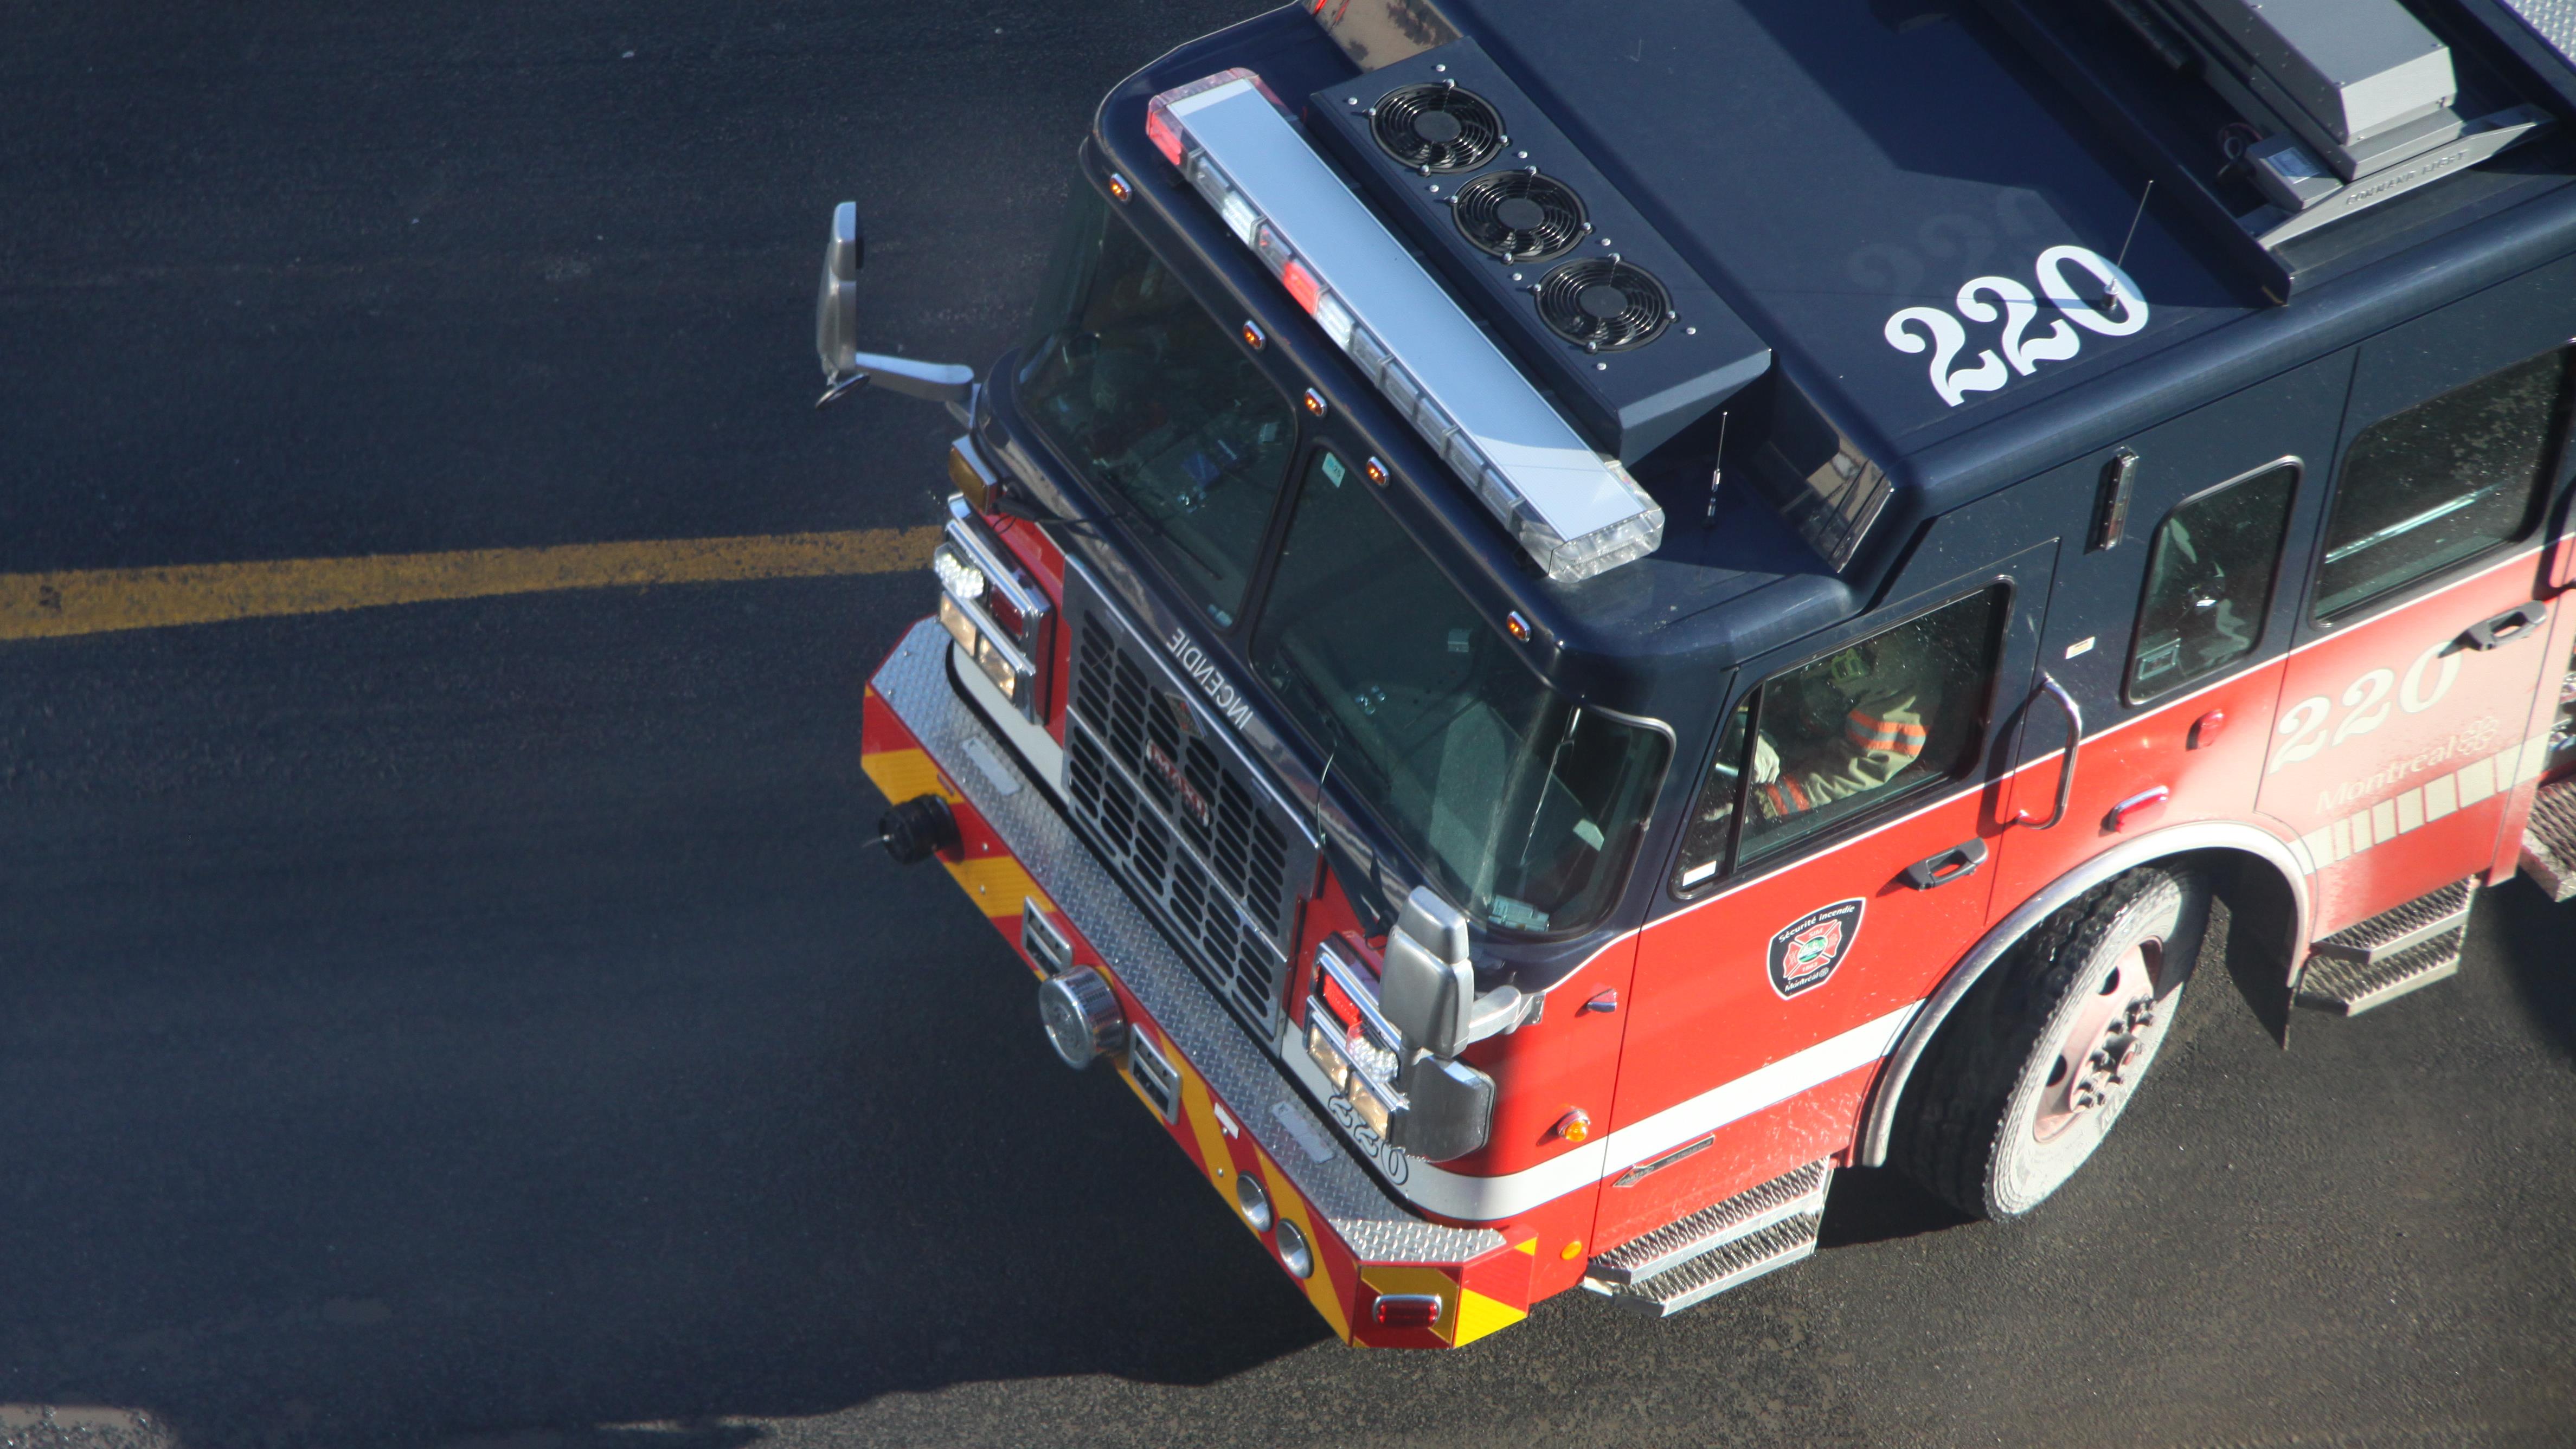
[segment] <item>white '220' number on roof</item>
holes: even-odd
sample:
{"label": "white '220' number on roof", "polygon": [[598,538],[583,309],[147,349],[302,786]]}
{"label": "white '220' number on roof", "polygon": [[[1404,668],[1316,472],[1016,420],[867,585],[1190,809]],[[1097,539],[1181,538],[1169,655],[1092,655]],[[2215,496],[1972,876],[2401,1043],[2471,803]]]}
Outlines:
{"label": "white '220' number on roof", "polygon": [[[2149,318],[2149,306],[2132,280],[2121,268],[2087,248],[2063,244],[2041,252],[2034,269],[2041,292],[2059,314],[2043,332],[2033,330],[2041,315],[2038,298],[2021,281],[2001,276],[1980,276],[1965,283],[1956,295],[1956,312],[1922,306],[1906,307],[1888,318],[1883,334],[1890,345],[1907,354],[1931,353],[1929,377],[1945,404],[1956,408],[1969,393],[2000,390],[2016,375],[2028,376],[2041,364],[2075,358],[2082,348],[2081,329],[2105,336],[2127,336],[2142,330]],[[2001,323],[2000,349],[1983,348],[1966,364],[1959,362],[1971,340],[1961,316],[1979,324]],[[2069,269],[2084,274],[2090,284],[2069,281]]]}

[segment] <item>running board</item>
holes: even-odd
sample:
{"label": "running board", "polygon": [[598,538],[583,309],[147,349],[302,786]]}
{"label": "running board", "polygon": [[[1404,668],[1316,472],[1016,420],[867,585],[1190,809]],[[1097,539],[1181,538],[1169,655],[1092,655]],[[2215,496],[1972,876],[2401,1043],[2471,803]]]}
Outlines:
{"label": "running board", "polygon": [[2545,786],[2537,792],[2521,846],[2520,871],[2555,901],[2563,902],[2576,897],[2576,777]]}
{"label": "running board", "polygon": [[1609,1297],[1618,1308],[1652,1317],[1669,1316],[1750,1279],[1810,1256],[1816,1249],[1831,1161],[1822,1159],[1693,1214],[1592,1259],[1583,1286]]}
{"label": "running board", "polygon": [[2464,949],[2467,922],[2475,900],[2475,878],[2442,888],[2315,943],[2295,996],[2297,1006],[2354,1016],[2457,973]]}

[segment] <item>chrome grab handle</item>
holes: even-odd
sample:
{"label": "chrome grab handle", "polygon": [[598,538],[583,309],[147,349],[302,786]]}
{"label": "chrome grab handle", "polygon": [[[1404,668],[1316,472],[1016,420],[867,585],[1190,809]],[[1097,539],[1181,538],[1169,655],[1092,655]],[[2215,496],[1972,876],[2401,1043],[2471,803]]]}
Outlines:
{"label": "chrome grab handle", "polygon": [[2045,821],[2037,820],[2026,810],[2017,811],[2011,823],[2043,830],[2053,828],[2064,820],[2070,807],[2076,772],[2076,759],[2082,731],[2082,718],[2080,707],[2065,688],[2050,675],[2043,671],[2039,688],[2030,701],[2035,704],[2042,693],[2052,696],[2063,710],[2067,721],[2069,737],[2064,749],[2054,811]]}

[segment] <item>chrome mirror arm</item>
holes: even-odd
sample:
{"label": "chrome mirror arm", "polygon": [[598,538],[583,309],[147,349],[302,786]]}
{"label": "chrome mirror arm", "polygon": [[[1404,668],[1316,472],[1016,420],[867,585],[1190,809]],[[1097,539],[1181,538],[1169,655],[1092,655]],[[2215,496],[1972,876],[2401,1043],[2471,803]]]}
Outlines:
{"label": "chrome mirror arm", "polygon": [[909,359],[854,351],[845,354],[849,370],[827,374],[827,388],[815,403],[818,408],[866,383],[899,394],[948,405],[954,410],[969,403],[976,381],[973,369],[965,365],[921,362]]}

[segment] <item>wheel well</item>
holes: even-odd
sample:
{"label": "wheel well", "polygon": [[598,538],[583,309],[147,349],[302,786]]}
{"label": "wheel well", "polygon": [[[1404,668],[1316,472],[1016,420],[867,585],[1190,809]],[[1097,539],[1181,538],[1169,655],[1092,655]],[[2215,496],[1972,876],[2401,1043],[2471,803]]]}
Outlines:
{"label": "wheel well", "polygon": [[1876,1166],[1885,1163],[1900,1102],[1914,1069],[1952,1011],[1985,973],[2040,922],[2102,883],[2147,864],[2188,865],[2208,872],[2218,903],[2227,908],[2226,959],[2229,973],[2268,1031],[2280,1032],[2288,1005],[2286,983],[2305,931],[2309,905],[2304,874],[2286,845],[2252,826],[2228,822],[2201,822],[2161,830],[2097,855],[2031,896],[1992,928],[1958,961],[1905,1030],[1885,1062],[1864,1110],[1853,1158],[1855,1165]]}

